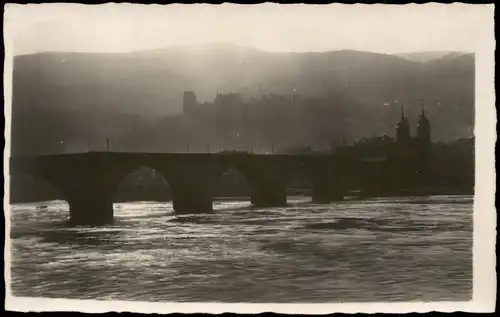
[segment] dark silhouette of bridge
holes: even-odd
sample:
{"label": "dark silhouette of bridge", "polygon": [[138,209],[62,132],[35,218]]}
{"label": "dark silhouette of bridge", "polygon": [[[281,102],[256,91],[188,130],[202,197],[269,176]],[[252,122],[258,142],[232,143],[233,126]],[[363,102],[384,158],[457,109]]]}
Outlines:
{"label": "dark silhouette of bridge", "polygon": [[315,155],[260,155],[247,153],[187,154],[163,154],[104,152],[90,152],[86,153],[10,157],[10,175],[27,174],[43,179],[58,189],[68,202],[70,209],[70,222],[79,225],[92,225],[109,224],[113,222],[113,196],[122,180],[131,172],[142,166],[148,166],[163,176],[170,186],[172,191],[174,210],[179,213],[204,213],[212,211],[213,190],[219,177],[230,168],[238,169],[247,179],[251,189],[251,203],[256,206],[265,207],[285,205],[287,201],[287,190],[293,175],[301,174],[309,179],[312,189],[312,201],[318,203],[326,203],[343,199],[345,191],[343,180],[346,174],[348,164],[341,156],[333,154]]}

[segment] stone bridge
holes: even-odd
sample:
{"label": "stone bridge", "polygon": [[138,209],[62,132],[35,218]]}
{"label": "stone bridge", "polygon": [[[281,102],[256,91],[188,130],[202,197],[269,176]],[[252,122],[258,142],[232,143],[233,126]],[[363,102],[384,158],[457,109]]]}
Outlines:
{"label": "stone bridge", "polygon": [[89,152],[87,153],[10,157],[10,174],[28,174],[43,179],[57,188],[67,201],[70,207],[70,222],[81,225],[91,225],[108,224],[113,222],[113,196],[119,185],[129,173],[142,166],[148,166],[163,176],[172,190],[174,210],[179,213],[203,213],[212,211],[212,191],[219,177],[230,168],[236,168],[246,177],[251,188],[251,203],[256,206],[267,207],[285,205],[287,200],[287,190],[293,175],[301,174],[309,179],[311,184],[313,202],[324,203],[342,199],[345,192],[343,181],[347,166],[342,158],[333,154],[325,155],[260,155],[243,153],[193,154],[162,154],[103,152]]}

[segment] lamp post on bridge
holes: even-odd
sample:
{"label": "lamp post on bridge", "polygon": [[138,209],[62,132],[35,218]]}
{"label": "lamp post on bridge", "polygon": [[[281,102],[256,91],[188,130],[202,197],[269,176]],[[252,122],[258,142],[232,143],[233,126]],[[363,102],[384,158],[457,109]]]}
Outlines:
{"label": "lamp post on bridge", "polygon": [[64,154],[66,151],[66,147],[64,141],[65,140],[61,140],[60,142],[61,148]]}
{"label": "lamp post on bridge", "polygon": [[330,150],[331,154],[335,154],[336,150],[336,144],[331,140],[333,139],[329,139]]}

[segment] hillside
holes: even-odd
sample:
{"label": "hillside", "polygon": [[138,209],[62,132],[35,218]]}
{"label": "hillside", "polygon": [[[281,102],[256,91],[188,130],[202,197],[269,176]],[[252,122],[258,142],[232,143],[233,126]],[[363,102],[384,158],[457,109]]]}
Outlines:
{"label": "hillside", "polygon": [[466,53],[451,51],[426,51],[422,52],[414,52],[404,53],[394,54],[397,56],[413,61],[424,63],[439,59],[446,57],[457,57]]}
{"label": "hillside", "polygon": [[[221,44],[180,47],[116,54],[64,53],[60,52],[15,56],[13,80],[13,151],[41,152],[58,144],[60,139],[73,144],[85,142],[86,138],[99,140],[92,143],[103,147],[104,137],[117,138],[133,137],[141,128],[162,134],[161,121],[181,111],[183,90],[194,90],[200,101],[212,101],[217,93],[238,92],[249,98],[270,93],[319,97],[326,95],[339,95],[344,102],[335,106],[361,105],[343,117],[331,117],[332,126],[348,119],[355,122],[346,134],[371,136],[391,132],[399,114],[399,104],[402,99],[411,119],[415,118],[420,108],[420,98],[425,100],[433,126],[433,135],[436,140],[446,140],[469,135],[474,121],[474,56],[469,54],[447,54],[423,63],[396,56],[355,51],[336,51],[320,53],[271,53],[245,47]],[[314,127],[303,126],[302,130]]]}

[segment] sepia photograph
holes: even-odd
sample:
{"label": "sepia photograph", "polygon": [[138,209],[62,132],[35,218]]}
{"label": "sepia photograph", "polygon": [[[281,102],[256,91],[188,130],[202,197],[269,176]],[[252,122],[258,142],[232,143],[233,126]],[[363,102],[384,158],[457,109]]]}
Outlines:
{"label": "sepia photograph", "polygon": [[5,70],[4,75],[5,116],[4,183],[6,309],[20,311],[237,312],[327,313],[344,312],[494,311],[496,292],[495,251],[495,131],[493,5],[442,4],[374,5],[195,4],[146,5],[113,3],[94,5],[62,4],[9,4],[4,7]]}

